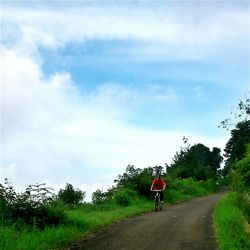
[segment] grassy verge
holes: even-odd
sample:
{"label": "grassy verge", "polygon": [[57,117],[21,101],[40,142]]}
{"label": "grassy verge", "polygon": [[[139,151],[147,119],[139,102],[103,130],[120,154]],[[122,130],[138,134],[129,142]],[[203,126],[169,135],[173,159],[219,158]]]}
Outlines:
{"label": "grassy verge", "polygon": [[196,181],[191,178],[186,178],[188,179],[181,179],[183,180],[178,179],[174,180],[169,180],[168,184],[168,188],[165,193],[165,200],[171,203],[175,203],[179,201],[188,200],[192,198],[206,195],[211,194],[217,191],[217,186],[214,180],[208,179],[210,180],[204,181]]}
{"label": "grassy verge", "polygon": [[250,249],[250,234],[249,227],[250,209],[242,197],[242,196],[234,192],[229,194],[218,202],[214,213],[214,217],[216,230],[216,235],[219,245],[219,250],[246,250]]}
{"label": "grassy verge", "polygon": [[[67,219],[63,224],[56,227],[48,227],[43,230],[29,230],[24,228],[21,230],[16,230],[15,225],[8,226],[0,225],[0,249],[6,250],[10,250],[14,249],[19,250],[29,250],[56,249],[69,244],[105,226],[124,219],[153,209],[153,200],[149,200],[141,197],[135,197],[132,203],[126,206],[117,205],[116,199],[107,203],[98,205],[87,204],[83,204],[71,209],[66,209]],[[199,182],[190,179],[180,180],[169,181],[169,186],[165,194],[165,200],[170,203],[181,201],[208,194],[215,191],[215,181]]]}
{"label": "grassy verge", "polygon": [[68,219],[66,223],[57,227],[49,227],[42,231],[36,230],[31,231],[24,228],[20,231],[15,229],[15,225],[9,226],[0,226],[0,233],[1,237],[0,242],[0,249],[13,250],[11,249],[21,250],[44,249],[55,249],[62,246],[67,245],[71,242],[88,235],[88,234],[97,229],[126,218],[152,209],[152,201],[141,199],[134,204],[126,207],[118,206],[115,204],[104,204],[96,206],[88,204],[79,206],[66,212]]}

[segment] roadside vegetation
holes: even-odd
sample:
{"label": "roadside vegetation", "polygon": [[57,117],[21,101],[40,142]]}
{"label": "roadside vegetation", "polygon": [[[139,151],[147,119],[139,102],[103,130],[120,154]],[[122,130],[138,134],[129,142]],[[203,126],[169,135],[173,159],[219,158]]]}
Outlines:
{"label": "roadside vegetation", "polygon": [[150,211],[154,208],[152,195],[149,191],[152,179],[155,178],[157,172],[161,171],[168,184],[168,188],[165,191],[165,207],[169,204],[213,193],[218,187],[216,178],[207,178],[209,175],[202,175],[204,178],[197,179],[191,176],[183,179],[174,175],[167,174],[163,167],[158,166],[141,169],[132,165],[128,165],[125,172],[114,181],[115,185],[106,191],[96,190],[92,195],[92,203],[84,203],[85,193],[79,189],[75,189],[72,185],[67,183],[64,189],[60,190],[56,196],[52,189],[43,184],[30,185],[23,194],[17,193],[10,182],[6,178],[5,183],[0,184],[0,207],[1,211],[0,232],[0,249],[21,249],[58,249],[64,246],[70,245],[93,232],[112,223],[117,222],[131,216],[145,212]]}
{"label": "roadside vegetation", "polygon": [[[249,237],[250,233],[249,225],[250,219],[250,198],[249,194],[250,186],[250,102],[248,98],[245,102],[240,102],[239,107],[242,112],[247,115],[243,120],[241,112],[238,116],[240,120],[231,131],[231,137],[225,148],[226,158],[225,168],[221,170],[223,159],[220,148],[215,147],[211,150],[201,143],[190,145],[187,138],[183,137],[184,145],[174,154],[171,165],[149,167],[141,169],[133,165],[128,165],[124,173],[117,176],[113,186],[106,191],[96,190],[92,195],[92,203],[84,203],[85,192],[75,188],[69,183],[55,195],[53,189],[43,184],[30,185],[23,193],[17,193],[8,178],[0,186],[0,249],[7,250],[15,249],[19,250],[58,249],[72,244],[101,228],[134,215],[153,210],[153,194],[149,191],[152,181],[160,170],[168,185],[165,191],[165,205],[209,194],[216,192],[220,185],[230,185],[232,192],[218,203],[214,216],[216,232],[220,250],[238,250],[250,249]],[[222,123],[222,127],[228,127],[230,123],[228,119]]]}
{"label": "roadside vegetation", "polygon": [[214,213],[214,217],[216,232],[219,248],[221,250],[246,250],[250,249],[250,119],[249,121],[250,113],[250,99],[246,99],[245,101],[240,101],[238,105],[238,111],[233,113],[234,118],[228,118],[222,122],[222,126],[227,129],[231,129],[231,137],[227,143],[225,149],[225,155],[226,159],[225,166],[222,172],[223,182],[229,185],[231,192],[226,195],[223,199],[219,201]]}

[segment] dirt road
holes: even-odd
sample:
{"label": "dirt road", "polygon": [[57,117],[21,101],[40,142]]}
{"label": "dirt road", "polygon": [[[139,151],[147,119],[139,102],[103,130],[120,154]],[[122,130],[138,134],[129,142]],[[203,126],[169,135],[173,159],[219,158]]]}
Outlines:
{"label": "dirt road", "polygon": [[217,200],[225,193],[220,191],[220,193],[205,197],[197,198],[187,202],[183,202],[175,205],[170,205],[160,212],[150,212],[124,221],[108,227],[101,231],[91,238],[83,241],[68,249],[73,250],[83,249],[90,250],[121,250],[171,250],[199,250],[211,250],[216,249],[216,243],[214,237],[214,232],[212,223],[212,213]]}

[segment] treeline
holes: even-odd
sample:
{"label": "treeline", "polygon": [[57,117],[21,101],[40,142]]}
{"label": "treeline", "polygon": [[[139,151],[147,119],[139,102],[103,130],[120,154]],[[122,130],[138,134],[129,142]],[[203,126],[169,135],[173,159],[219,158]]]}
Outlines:
{"label": "treeline", "polygon": [[219,243],[219,247],[221,250],[234,249],[245,250],[250,249],[250,239],[249,235],[250,221],[250,99],[248,97],[243,101],[239,101],[236,112],[232,112],[232,117],[225,120],[221,123],[222,127],[230,130],[231,136],[225,147],[225,166],[222,171],[222,180],[229,185],[231,192],[218,203],[215,212],[215,221],[217,237]]}
{"label": "treeline", "polygon": [[249,192],[250,188],[250,162],[249,158],[250,150],[250,99],[246,98],[243,102],[242,100],[238,103],[237,110],[231,115],[234,117],[225,119],[220,125],[231,132],[231,136],[226,145],[224,150],[225,152],[225,165],[222,171],[222,175],[234,191],[243,192]]}
{"label": "treeline", "polygon": [[117,196],[121,196],[121,203],[125,204],[129,204],[129,197],[131,197],[131,192],[135,192],[139,195],[147,198],[151,198],[150,188],[152,181],[157,175],[160,172],[167,183],[167,187],[170,188],[172,183],[176,180],[189,179],[202,182],[210,180],[214,183],[221,178],[221,171],[220,166],[223,160],[220,148],[215,147],[211,150],[203,144],[199,143],[191,146],[188,142],[187,138],[183,137],[184,145],[173,157],[172,162],[169,166],[166,162],[165,167],[159,166],[149,167],[141,169],[133,165],[128,165],[125,172],[117,177],[114,181],[115,185],[107,190],[108,191],[96,190],[92,195],[92,200],[94,204],[99,204],[110,200]]}
{"label": "treeline", "polygon": [[211,152],[210,149],[204,145],[200,143],[196,144],[192,146],[188,144],[188,140],[184,137],[183,139],[186,147],[182,147],[180,151],[173,157],[173,161],[170,166],[166,165],[166,170],[167,174],[176,178],[182,178],[180,179],[192,177],[196,180],[206,180],[211,178],[214,179],[218,179],[220,175],[220,166],[224,158],[221,155],[221,149],[214,147]]}

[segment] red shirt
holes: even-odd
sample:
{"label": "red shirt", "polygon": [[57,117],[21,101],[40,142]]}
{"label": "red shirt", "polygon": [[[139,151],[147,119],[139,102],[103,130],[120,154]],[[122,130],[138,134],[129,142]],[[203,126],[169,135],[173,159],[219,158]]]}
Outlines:
{"label": "red shirt", "polygon": [[154,182],[152,183],[155,190],[162,190],[166,184],[166,182],[162,179],[156,178],[152,181]]}

